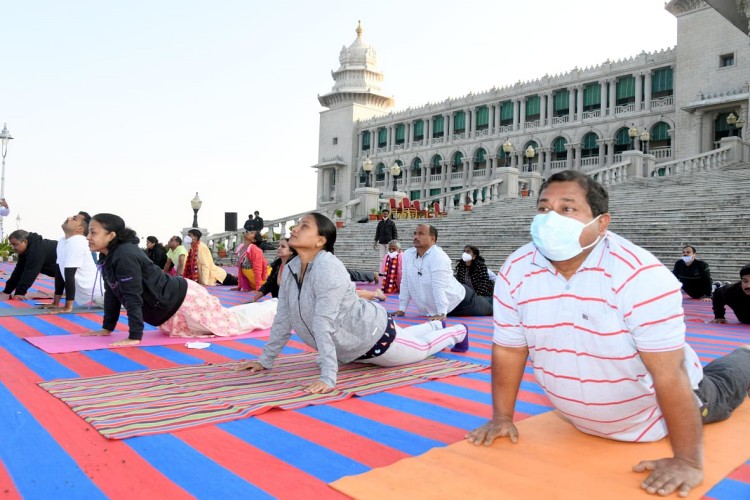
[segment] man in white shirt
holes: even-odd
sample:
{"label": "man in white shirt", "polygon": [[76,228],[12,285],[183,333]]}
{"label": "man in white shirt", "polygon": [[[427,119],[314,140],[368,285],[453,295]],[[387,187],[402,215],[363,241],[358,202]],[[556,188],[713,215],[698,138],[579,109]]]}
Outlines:
{"label": "man in white shirt", "polygon": [[413,247],[403,253],[402,262],[402,276],[399,299],[399,309],[392,316],[403,316],[410,300],[414,300],[419,312],[433,320],[442,320],[449,316],[491,316],[493,312],[491,298],[480,296],[457,281],[453,275],[450,258],[436,243],[438,236],[437,229],[429,224],[420,224],[415,229],[413,239]]}
{"label": "man in white shirt", "polygon": [[[72,312],[74,304],[103,306],[103,286],[101,276],[98,272],[86,238],[90,219],[89,213],[80,212],[67,218],[62,226],[65,236],[58,241],[57,250],[57,267],[55,279],[55,293],[53,302],[48,308],[50,313],[57,313]],[[65,306],[60,306],[63,290],[65,294]]]}

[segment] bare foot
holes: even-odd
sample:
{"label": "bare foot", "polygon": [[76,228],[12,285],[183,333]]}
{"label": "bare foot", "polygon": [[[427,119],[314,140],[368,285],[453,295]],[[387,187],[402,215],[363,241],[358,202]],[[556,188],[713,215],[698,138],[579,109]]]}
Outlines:
{"label": "bare foot", "polygon": [[140,344],[141,340],[129,339],[124,339],[119,341],[115,342],[109,344],[110,347],[121,347],[134,346]]}
{"label": "bare foot", "polygon": [[105,329],[101,329],[102,330],[88,331],[90,332],[85,332],[80,336],[109,336],[111,333],[111,331]]}
{"label": "bare foot", "polygon": [[378,289],[375,293],[374,298],[379,301],[386,301],[387,299],[387,297],[385,295],[382,290]]}

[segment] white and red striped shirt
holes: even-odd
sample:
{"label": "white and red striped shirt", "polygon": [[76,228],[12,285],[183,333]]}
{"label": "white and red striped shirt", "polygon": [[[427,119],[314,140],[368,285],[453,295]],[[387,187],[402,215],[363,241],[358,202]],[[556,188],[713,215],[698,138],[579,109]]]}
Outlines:
{"label": "white and red striped shirt", "polygon": [[655,396],[652,378],[639,356],[639,351],[650,352],[685,350],[686,368],[694,390],[702,377],[702,369],[696,353],[685,343],[685,330],[680,283],[652,254],[610,231],[593,250],[570,280],[566,280],[531,242],[517,250],[506,260],[496,280],[494,296],[494,343],[509,347],[528,347],[535,377],[553,404],[582,432],[623,441],[653,441],[665,437],[667,429]]}

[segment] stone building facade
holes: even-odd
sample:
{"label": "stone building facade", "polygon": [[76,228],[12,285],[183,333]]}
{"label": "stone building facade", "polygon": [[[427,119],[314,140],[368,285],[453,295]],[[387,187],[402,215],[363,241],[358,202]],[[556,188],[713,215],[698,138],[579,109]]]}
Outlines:
{"label": "stone building facade", "polygon": [[[701,0],[673,0],[665,6],[678,19],[678,46],[567,72],[413,108],[395,111],[393,99],[382,94],[383,74],[377,70],[376,51],[364,42],[360,25],[355,42],[340,51],[340,68],[332,73],[335,83],[331,92],[318,98],[326,109],[321,114],[318,171],[318,209],[344,205],[362,192],[404,195],[423,202],[455,190],[477,187],[470,197],[481,197],[483,186],[500,177],[511,181],[502,184],[502,196],[517,196],[521,190],[538,188],[540,181],[560,169],[592,170],[619,162],[624,151],[638,149],[662,162],[711,150],[722,137],[742,134],[747,115],[750,52],[747,36]],[[362,166],[372,161],[372,173],[367,175]],[[362,204],[355,213],[364,214],[368,204]]]}

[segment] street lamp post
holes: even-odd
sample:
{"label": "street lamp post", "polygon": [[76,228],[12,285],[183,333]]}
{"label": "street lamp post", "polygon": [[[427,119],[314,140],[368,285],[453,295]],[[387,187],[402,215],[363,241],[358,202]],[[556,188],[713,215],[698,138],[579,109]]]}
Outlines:
{"label": "street lamp post", "polygon": [[16,221],[16,227],[17,231],[19,228],[20,230],[21,220],[20,214],[17,214]]}
{"label": "street lamp post", "polygon": [[[0,199],[4,199],[5,175],[5,160],[7,153],[8,144],[13,138],[7,128],[7,124],[4,124],[3,130],[0,133],[0,154],[2,157],[2,168],[0,180]],[[3,235],[3,223],[4,217],[0,215],[0,235]]]}
{"label": "street lamp post", "polygon": [[736,128],[736,124],[738,119],[736,115],[732,112],[730,112],[726,119],[727,123],[730,127],[730,136],[735,136]]}
{"label": "street lamp post", "polygon": [[513,150],[513,145],[508,139],[503,145],[502,147],[505,154],[505,165],[507,168],[509,157]]}
{"label": "street lamp post", "polygon": [[364,161],[362,167],[364,171],[366,174],[366,180],[365,187],[371,187],[370,180],[370,176],[373,169],[373,163],[368,156]]}
{"label": "street lamp post", "polygon": [[628,131],[628,135],[630,139],[631,143],[630,148],[631,151],[635,150],[635,140],[638,136],[638,131],[636,127],[635,127],[633,123],[631,127]]}
{"label": "street lamp post", "polygon": [[198,228],[198,221],[197,216],[198,212],[202,205],[202,202],[199,197],[197,191],[194,198],[191,201],[191,206],[193,210],[194,214],[192,225],[193,228]]}
{"label": "street lamp post", "polygon": [[532,160],[535,156],[536,152],[533,146],[529,145],[525,151],[525,155],[528,160],[528,172],[532,172]]}
{"label": "street lamp post", "polygon": [[393,191],[396,192],[397,190],[397,177],[401,173],[401,169],[400,165],[396,162],[394,162],[390,169],[393,179]]}
{"label": "street lamp post", "polygon": [[650,133],[646,130],[645,130],[641,133],[640,138],[642,149],[643,154],[648,154],[648,144],[650,140]]}

